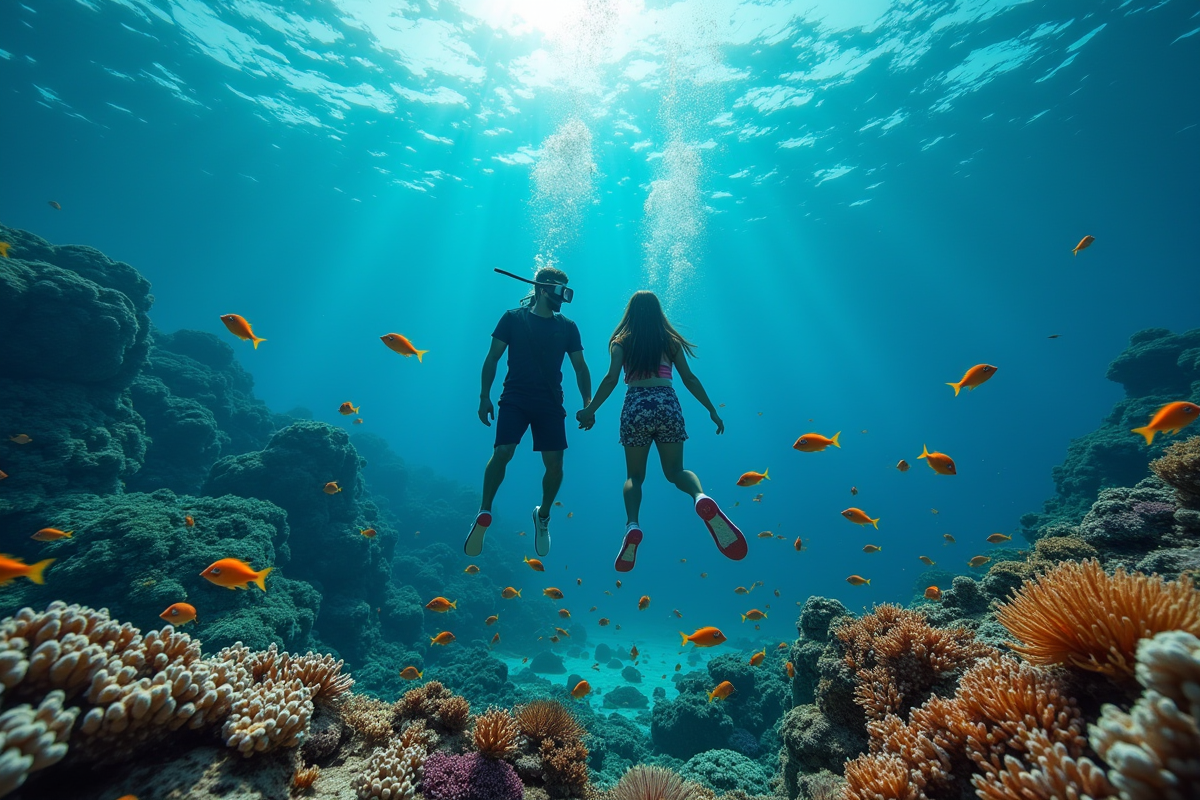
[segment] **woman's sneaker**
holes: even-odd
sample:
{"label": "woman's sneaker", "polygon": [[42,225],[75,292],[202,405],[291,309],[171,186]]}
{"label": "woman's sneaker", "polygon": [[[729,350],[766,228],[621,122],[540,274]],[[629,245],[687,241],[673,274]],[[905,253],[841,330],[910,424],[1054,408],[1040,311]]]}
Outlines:
{"label": "woman's sneaker", "polygon": [[488,528],[492,522],[492,516],[490,512],[481,510],[476,516],[469,533],[464,543],[464,553],[470,557],[478,557],[482,551],[484,538]]}
{"label": "woman's sneaker", "polygon": [[540,514],[540,510],[541,506],[535,506],[533,513],[533,522],[535,530],[535,552],[540,557],[546,557],[550,549],[550,538],[548,530],[549,517],[543,518]]}
{"label": "woman's sneaker", "polygon": [[723,555],[732,560],[741,560],[747,555],[748,549],[747,541],[742,533],[728,518],[720,509],[714,500],[704,494],[697,499],[695,506],[697,514],[703,519],[714,541]]}
{"label": "woman's sneaker", "polygon": [[634,569],[638,546],[642,543],[643,533],[640,528],[635,525],[628,528],[623,540],[620,551],[614,565],[617,572],[628,572]]}

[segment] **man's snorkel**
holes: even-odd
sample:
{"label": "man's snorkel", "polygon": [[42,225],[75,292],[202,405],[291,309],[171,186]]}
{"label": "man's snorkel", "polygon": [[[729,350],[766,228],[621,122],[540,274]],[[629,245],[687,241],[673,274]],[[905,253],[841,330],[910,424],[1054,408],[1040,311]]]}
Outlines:
{"label": "man's snorkel", "polygon": [[494,272],[498,273],[535,286],[544,287],[551,290],[550,294],[554,297],[558,304],[571,302],[573,298],[573,289],[559,283],[532,280],[494,267]]}

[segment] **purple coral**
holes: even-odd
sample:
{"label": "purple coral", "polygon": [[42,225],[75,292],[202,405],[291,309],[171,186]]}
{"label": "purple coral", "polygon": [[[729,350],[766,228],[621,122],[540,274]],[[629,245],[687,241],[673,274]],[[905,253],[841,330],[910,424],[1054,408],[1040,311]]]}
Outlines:
{"label": "purple coral", "polygon": [[426,759],[422,781],[422,791],[427,800],[521,800],[524,795],[524,786],[512,766],[503,761],[487,759],[477,752],[459,756],[436,751]]}

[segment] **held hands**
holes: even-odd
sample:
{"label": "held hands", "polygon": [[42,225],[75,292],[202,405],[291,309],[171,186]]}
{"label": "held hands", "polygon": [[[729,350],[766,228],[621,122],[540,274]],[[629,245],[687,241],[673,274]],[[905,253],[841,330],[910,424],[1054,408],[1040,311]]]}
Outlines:
{"label": "held hands", "polygon": [[716,434],[721,435],[724,431],[724,425],[723,421],[716,411],[714,409],[710,414],[710,419],[717,425]]}
{"label": "held hands", "polygon": [[490,428],[491,424],[489,417],[494,418],[494,407],[489,397],[483,397],[480,401],[478,415],[482,423]]}
{"label": "held hands", "polygon": [[587,408],[585,408],[577,412],[576,417],[578,423],[578,427],[583,430],[589,430],[595,425],[595,413]]}

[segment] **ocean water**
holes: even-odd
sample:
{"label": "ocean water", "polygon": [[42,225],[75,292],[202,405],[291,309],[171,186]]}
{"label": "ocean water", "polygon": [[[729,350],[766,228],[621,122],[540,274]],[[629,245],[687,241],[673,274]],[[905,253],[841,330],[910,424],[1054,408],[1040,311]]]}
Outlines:
{"label": "ocean water", "polygon": [[[952,2],[550,1],[302,2],[167,0],[28,1],[0,6],[0,86],[4,91],[0,221],[59,243],[86,243],[133,265],[153,283],[155,326],[207,330],[227,339],[273,411],[308,408],[317,420],[351,428],[336,410],[347,399],[362,408],[362,431],[382,435],[406,461],[477,488],[494,436],[476,419],[480,369],[494,324],[525,292],[493,267],[527,275],[546,262],[567,271],[576,299],[561,310],[579,325],[594,387],[605,372],[607,340],[633,290],[657,291],[673,323],[699,347],[693,367],[727,423],[719,437],[699,404],[679,387],[689,431],[685,462],[750,539],[750,556],[737,564],[721,558],[686,498],[650,466],[641,521],[647,534],[636,568],[617,590],[611,564],[624,529],[618,390],[587,433],[568,426],[569,445],[546,576],[563,585],[576,618],[593,604],[619,624],[590,640],[662,648],[648,662],[671,672],[680,630],[715,624],[749,647],[793,639],[797,606],[813,594],[837,598],[853,610],[912,599],[927,556],[960,575],[993,531],[1018,536],[1018,519],[1053,493],[1050,473],[1072,438],[1094,429],[1121,393],[1104,371],[1134,331],[1154,326],[1182,332],[1200,322],[1200,266],[1195,249],[1200,200],[1200,20],[1194,4],[1172,1]],[[538,501],[541,467],[526,435],[499,494],[488,548],[533,556],[528,514]],[[469,519],[458,529],[398,532],[397,554],[440,540],[458,553]],[[979,362],[1000,368],[992,381],[957,398],[946,384]],[[256,350],[228,335],[218,317],[241,313],[267,341]],[[378,337],[395,330],[429,352],[422,364],[386,350]],[[790,445],[806,432],[841,433],[842,448],[801,454]],[[924,444],[953,456],[959,475],[938,477],[918,457]],[[880,518],[879,531],[850,525],[839,513],[853,504]],[[751,489],[734,485],[743,471],[769,469],[771,480]],[[581,404],[569,365],[564,380],[569,420]],[[769,604],[768,617],[754,630],[739,614]],[[1096,242],[1075,257],[1070,250],[1086,234]],[[537,593],[542,576],[529,573],[524,592]],[[499,650],[515,668],[524,654]],[[733,591],[763,581],[748,597]]]}

